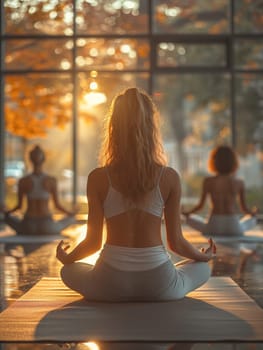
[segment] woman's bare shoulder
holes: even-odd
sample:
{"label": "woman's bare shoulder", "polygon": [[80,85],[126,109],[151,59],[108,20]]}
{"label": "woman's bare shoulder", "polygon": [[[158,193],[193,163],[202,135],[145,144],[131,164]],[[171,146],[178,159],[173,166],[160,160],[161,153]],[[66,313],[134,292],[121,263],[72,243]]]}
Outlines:
{"label": "woman's bare shoulder", "polygon": [[105,167],[96,167],[98,168],[94,168],[88,175],[88,181],[95,182],[97,182],[103,180],[107,177],[107,175]]}
{"label": "woman's bare shoulder", "polygon": [[218,177],[216,175],[212,175],[210,176],[205,176],[203,179],[203,184],[205,185],[209,184],[208,185],[210,184],[218,181]]}
{"label": "woman's bare shoulder", "polygon": [[235,182],[238,187],[238,189],[243,190],[245,187],[245,181],[243,179],[239,178],[235,178]]}
{"label": "woman's bare shoulder", "polygon": [[174,168],[170,167],[165,167],[160,183],[160,188],[162,196],[165,202],[166,202],[170,195],[172,194],[174,196],[175,194],[177,198],[178,194],[180,197],[181,189],[181,182],[179,174]]}
{"label": "woman's bare shoulder", "polygon": [[105,167],[99,167],[94,169],[89,173],[87,181],[87,190],[89,189],[93,191],[93,190],[100,194],[102,198],[104,198],[108,190],[109,184],[109,182],[107,174]]}
{"label": "woman's bare shoulder", "polygon": [[20,178],[18,182],[19,187],[23,189],[24,188],[28,187],[28,185],[32,185],[32,180],[30,175],[26,175],[26,176]]}
{"label": "woman's bare shoulder", "polygon": [[180,182],[181,182],[179,174],[174,168],[170,167],[166,167],[164,170],[164,172],[160,182],[162,188],[169,190],[175,187],[176,188],[180,187]]}
{"label": "woman's bare shoulder", "polygon": [[177,180],[177,181],[179,180],[180,182],[180,178],[179,174],[174,168],[167,166],[166,168],[165,166],[164,174],[165,180],[169,180],[173,181]]}

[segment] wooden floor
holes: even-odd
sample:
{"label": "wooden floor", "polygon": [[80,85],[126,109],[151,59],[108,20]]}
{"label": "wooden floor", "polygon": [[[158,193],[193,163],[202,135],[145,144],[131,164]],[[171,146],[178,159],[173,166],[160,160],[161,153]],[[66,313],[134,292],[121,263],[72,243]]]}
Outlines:
{"label": "wooden floor", "polygon": [[192,342],[227,341],[258,342],[263,341],[263,310],[229,277],[211,277],[204,285],[188,294],[184,299],[164,302],[123,302],[119,303],[105,302],[94,302],[85,300],[77,293],[71,290],[64,285],[60,278],[46,278],[42,279],[24,295],[0,314],[0,341],[8,342],[12,341],[35,342],[45,341],[52,342],[83,342],[95,339],[100,342],[117,341],[121,342],[154,341],[187,341]]}
{"label": "wooden floor", "polygon": [[[55,257],[56,241],[43,244],[6,244],[0,243],[0,309],[3,310],[9,305],[20,297],[43,277],[59,277],[60,264]],[[263,309],[263,244],[258,244],[255,249],[250,250],[249,245],[243,246],[239,243],[230,242],[225,244],[218,243],[217,256],[213,263],[213,276],[229,276]],[[231,343],[223,344],[210,344],[191,344],[191,348],[186,345],[177,348],[179,349],[191,349],[196,350],[203,349],[238,349],[242,350],[249,349],[263,349],[263,344],[235,344],[234,348]],[[90,344],[86,346],[85,344],[72,344],[67,346],[73,349],[89,349],[93,350],[116,349],[125,349],[132,348],[131,344],[117,344],[112,343],[110,344]],[[33,349],[62,349],[56,344],[40,344],[32,346],[28,344],[0,344],[0,350]],[[80,226],[66,232],[71,236],[67,239],[73,243],[78,241],[85,232],[85,228]],[[184,235],[198,247],[205,245],[205,240],[202,242],[196,239],[196,235],[187,227],[183,227]],[[175,344],[159,344],[159,350],[177,349]],[[149,344],[148,349],[158,350],[157,343]],[[140,347],[133,347],[133,349],[147,349],[146,344],[140,344]],[[177,262],[180,258],[172,254],[173,261]],[[96,256],[90,259],[97,259]]]}

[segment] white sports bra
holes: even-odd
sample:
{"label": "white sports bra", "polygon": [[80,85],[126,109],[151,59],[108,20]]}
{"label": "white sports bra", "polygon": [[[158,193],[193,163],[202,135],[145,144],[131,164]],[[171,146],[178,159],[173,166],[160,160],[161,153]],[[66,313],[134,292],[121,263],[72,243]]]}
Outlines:
{"label": "white sports bra", "polygon": [[109,181],[109,187],[108,192],[106,198],[104,202],[104,215],[106,219],[121,214],[130,210],[137,209],[144,211],[158,217],[162,217],[164,205],[164,201],[160,192],[159,183],[162,175],[165,168],[162,167],[156,186],[144,196],[143,200],[139,203],[134,203],[124,197],[122,193],[116,190],[112,185],[108,170],[109,169],[105,168],[106,170]]}
{"label": "white sports bra", "polygon": [[35,174],[31,174],[30,176],[33,184],[32,188],[27,194],[28,199],[49,200],[50,194],[43,186],[43,181],[46,175],[44,174],[37,175]]}

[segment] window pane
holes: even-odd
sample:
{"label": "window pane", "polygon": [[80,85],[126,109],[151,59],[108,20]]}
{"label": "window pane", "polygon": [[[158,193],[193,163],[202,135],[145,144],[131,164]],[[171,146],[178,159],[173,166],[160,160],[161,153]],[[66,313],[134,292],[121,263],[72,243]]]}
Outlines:
{"label": "window pane", "polygon": [[66,70],[72,68],[72,54],[71,50],[73,45],[72,40],[55,40],[51,39],[47,40],[27,39],[28,40],[21,39],[23,40],[6,40],[6,54],[5,59],[6,69],[26,70],[27,69],[31,70],[52,69],[59,69]]}
{"label": "window pane", "polygon": [[76,0],[77,8],[77,15],[76,20],[78,33],[83,34],[121,34],[144,33],[148,32],[149,25],[148,24],[149,19],[148,16],[148,1],[144,0],[124,0],[120,1],[104,0],[99,0],[95,1],[91,0]]}
{"label": "window pane", "polygon": [[[5,105],[6,139],[6,169],[17,166],[22,162],[25,172],[30,171],[28,160],[28,150],[36,143],[42,145],[46,152],[45,171],[50,173],[57,177],[59,181],[59,190],[63,200],[68,201],[72,191],[71,182],[65,174],[67,169],[71,169],[72,159],[71,123],[72,119],[71,115],[72,103],[72,88],[70,76],[66,75],[45,74],[41,75],[6,76],[5,93]],[[16,191],[15,185],[19,175],[13,172],[13,176],[6,177],[8,190],[8,201],[12,199]]]}
{"label": "window pane", "polygon": [[160,33],[204,33],[217,34],[229,32],[229,0],[198,0],[194,1],[154,0],[154,31]]}
{"label": "window pane", "polygon": [[200,192],[200,180],[207,171],[207,163],[208,155],[212,147],[220,143],[230,143],[231,139],[231,134],[229,98],[229,77],[225,75],[199,74],[168,74],[157,75],[155,79],[154,92],[155,99],[160,107],[161,115],[163,119],[163,135],[170,165],[175,168],[180,172],[183,179],[183,193],[185,202],[190,198],[199,196]]}
{"label": "window pane", "polygon": [[263,32],[263,5],[262,0],[235,0],[235,31],[241,33],[259,33]]}
{"label": "window pane", "polygon": [[72,0],[56,0],[52,1],[40,0],[25,0],[21,1],[17,0],[4,0],[5,32],[9,34],[23,35],[28,34],[36,34],[55,35],[59,34],[70,35],[72,34],[73,13],[72,12]]}
{"label": "window pane", "polygon": [[138,69],[145,69],[149,68],[149,54],[150,48],[148,42],[144,40],[128,39],[117,39],[113,40],[101,39],[87,39],[83,38],[77,40],[77,54],[76,63],[79,68],[111,70]]}
{"label": "window pane", "polygon": [[168,42],[162,42],[158,44],[157,53],[157,65],[160,67],[169,67],[192,66],[226,66],[226,60],[225,45],[221,44],[196,44]]}
{"label": "window pane", "polygon": [[235,67],[237,68],[248,69],[262,69],[263,67],[263,40],[247,40],[244,39],[240,40],[236,40],[235,45]]}
{"label": "window pane", "polygon": [[[95,72],[91,72],[91,74],[85,73],[78,73],[78,80],[79,91],[78,100],[78,120],[79,124],[78,145],[78,154],[79,190],[85,196],[87,175],[92,169],[98,165],[98,155],[102,137],[103,123],[107,112],[113,97],[124,89],[133,86],[137,86],[147,91],[148,89],[149,74],[134,74],[126,73],[114,74]],[[96,89],[93,89],[94,83],[96,83]]]}
{"label": "window pane", "polygon": [[237,118],[237,145],[240,156],[240,172],[246,182],[246,186],[248,187],[248,198],[250,205],[255,205],[260,208],[263,204],[263,200],[262,196],[263,190],[263,178],[262,174],[263,164],[263,74],[259,74],[255,75],[251,74],[243,74],[238,76],[236,80],[237,94],[236,98]]}
{"label": "window pane", "polygon": [[5,135],[5,157],[3,167],[4,165],[4,175],[5,201],[7,208],[13,208],[17,203],[17,184],[19,179],[27,173],[26,167],[25,160],[23,152],[23,143],[20,138],[6,132]]}

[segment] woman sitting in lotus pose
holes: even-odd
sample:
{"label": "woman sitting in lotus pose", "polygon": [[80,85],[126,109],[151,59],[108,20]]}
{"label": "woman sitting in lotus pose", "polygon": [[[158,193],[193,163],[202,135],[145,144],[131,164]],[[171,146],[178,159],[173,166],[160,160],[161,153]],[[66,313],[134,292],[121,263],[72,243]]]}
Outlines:
{"label": "woman sitting in lotus pose", "polygon": [[[43,172],[43,164],[45,160],[45,155],[43,151],[39,146],[35,146],[30,153],[30,158],[33,168],[32,173],[20,179],[18,183],[18,203],[13,209],[5,211],[5,223],[15,230],[17,234],[30,235],[53,235],[60,234],[63,229],[76,222],[74,215],[75,215],[75,211],[68,211],[59,202],[57,190],[57,183],[55,178]],[[51,199],[53,201],[55,208],[67,215],[60,220],[53,220],[52,215],[49,209],[49,203]],[[27,208],[22,219],[16,216],[10,214],[22,208],[22,204],[25,197],[27,200]]]}
{"label": "woman sitting in lotus pose", "polygon": [[[78,292],[89,300],[112,301],[156,301],[180,299],[188,293],[204,284],[209,278],[211,272],[208,262],[213,257],[216,247],[211,238],[207,247],[200,250],[191,245],[182,235],[180,220],[180,203],[181,189],[178,173],[173,169],[166,166],[160,136],[156,109],[150,97],[138,88],[129,88],[114,99],[110,109],[102,156],[102,167],[96,168],[89,174],[87,184],[87,194],[89,210],[86,238],[69,252],[69,247],[61,241],[57,247],[57,257],[63,264],[61,274],[63,282],[70,288]],[[170,249],[188,259],[175,267],[161,238],[161,225],[163,213],[165,218],[167,236]],[[101,249],[102,243],[104,218],[106,222],[106,241],[95,266],[78,261]]]}
{"label": "woman sitting in lotus pose", "polygon": [[[245,186],[244,181],[236,177],[235,173],[238,168],[238,159],[234,150],[230,147],[225,145],[221,145],[212,150],[208,163],[209,170],[216,175],[206,177],[203,181],[202,191],[199,203],[193,208],[187,211],[182,211],[186,218],[186,223],[190,226],[206,235],[214,234],[212,235],[235,235],[239,236],[257,224],[256,216],[257,211],[256,207],[250,210],[246,204],[245,195]],[[202,209],[208,196],[211,201],[211,212],[207,221],[202,217],[192,214],[197,212]],[[239,207],[246,216],[240,218],[240,214]]]}

